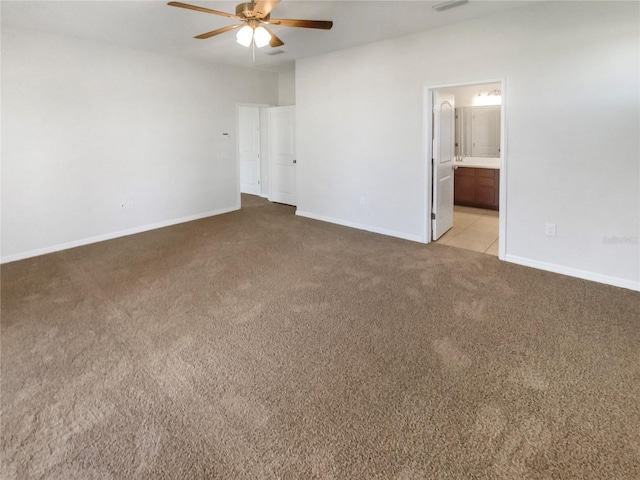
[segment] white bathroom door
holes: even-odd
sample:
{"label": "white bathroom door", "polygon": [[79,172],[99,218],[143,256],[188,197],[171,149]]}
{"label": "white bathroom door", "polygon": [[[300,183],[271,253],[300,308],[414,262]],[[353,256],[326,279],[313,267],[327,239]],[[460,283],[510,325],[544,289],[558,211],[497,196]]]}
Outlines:
{"label": "white bathroom door", "polygon": [[259,107],[241,106],[238,109],[238,145],[240,169],[240,192],[259,196],[261,192],[260,179],[260,111]]}
{"label": "white bathroom door", "polygon": [[271,151],[269,156],[270,170],[270,201],[293,205],[297,205],[296,194],[296,169],[295,142],[295,107],[290,105],[285,107],[274,107],[270,109],[270,139]]}
{"label": "white bathroom door", "polygon": [[433,160],[433,188],[432,233],[433,240],[437,240],[453,226],[453,199],[454,187],[453,164],[455,133],[455,100],[453,95],[434,91],[434,108],[433,123],[434,127],[432,156]]}

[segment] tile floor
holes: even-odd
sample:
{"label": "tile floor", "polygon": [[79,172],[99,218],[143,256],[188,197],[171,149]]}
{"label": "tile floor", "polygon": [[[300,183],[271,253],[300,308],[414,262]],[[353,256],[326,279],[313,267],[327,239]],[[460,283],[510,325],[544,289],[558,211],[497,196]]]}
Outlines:
{"label": "tile floor", "polygon": [[454,206],[454,222],[453,227],[438,240],[437,243],[498,256],[498,240],[499,232],[497,211],[482,209],[460,206]]}

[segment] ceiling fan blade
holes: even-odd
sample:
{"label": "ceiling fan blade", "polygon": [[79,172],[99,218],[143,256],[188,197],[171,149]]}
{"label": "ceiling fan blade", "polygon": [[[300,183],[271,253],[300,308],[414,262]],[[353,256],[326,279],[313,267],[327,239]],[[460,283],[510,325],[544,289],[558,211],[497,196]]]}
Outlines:
{"label": "ceiling fan blade", "polygon": [[207,13],[223,16],[230,18],[241,20],[241,17],[237,16],[237,15],[224,12],[187,4],[181,2],[171,1],[168,5]]}
{"label": "ceiling fan blade", "polygon": [[276,19],[270,18],[267,23],[271,25],[278,25],[290,27],[308,28],[321,29],[327,30],[331,29],[333,25],[333,21],[306,20],[286,19]]}
{"label": "ceiling fan blade", "polygon": [[253,13],[256,18],[261,19],[265,17],[270,14],[270,13],[277,4],[277,0],[258,0],[254,8],[253,9]]}
{"label": "ceiling fan blade", "polygon": [[199,39],[206,39],[225,32],[242,27],[245,24],[239,24],[235,25],[232,25],[220,28],[194,37],[194,38]]}
{"label": "ceiling fan blade", "polygon": [[269,45],[274,48],[277,47],[284,45],[284,42],[278,37],[274,34],[272,30],[263,25],[264,28],[268,31],[271,36],[271,41],[270,39]]}

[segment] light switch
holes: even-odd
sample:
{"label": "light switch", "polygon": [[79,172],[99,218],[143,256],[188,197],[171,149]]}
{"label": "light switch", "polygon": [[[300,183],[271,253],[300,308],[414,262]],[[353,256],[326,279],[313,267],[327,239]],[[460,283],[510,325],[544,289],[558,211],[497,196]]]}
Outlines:
{"label": "light switch", "polygon": [[556,224],[546,223],[545,226],[545,235],[550,236],[556,236]]}

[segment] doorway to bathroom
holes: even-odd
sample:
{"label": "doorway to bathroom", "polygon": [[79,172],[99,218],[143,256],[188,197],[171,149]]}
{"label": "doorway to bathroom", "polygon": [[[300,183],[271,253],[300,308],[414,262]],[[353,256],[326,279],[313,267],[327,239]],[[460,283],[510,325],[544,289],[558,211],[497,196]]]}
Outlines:
{"label": "doorway to bathroom", "polygon": [[429,156],[431,160],[427,184],[429,188],[428,199],[430,217],[426,234],[429,241],[497,256],[502,259],[506,252],[505,238],[506,218],[504,126],[505,108],[503,100],[504,81],[495,81],[433,87],[425,90],[428,107]]}

